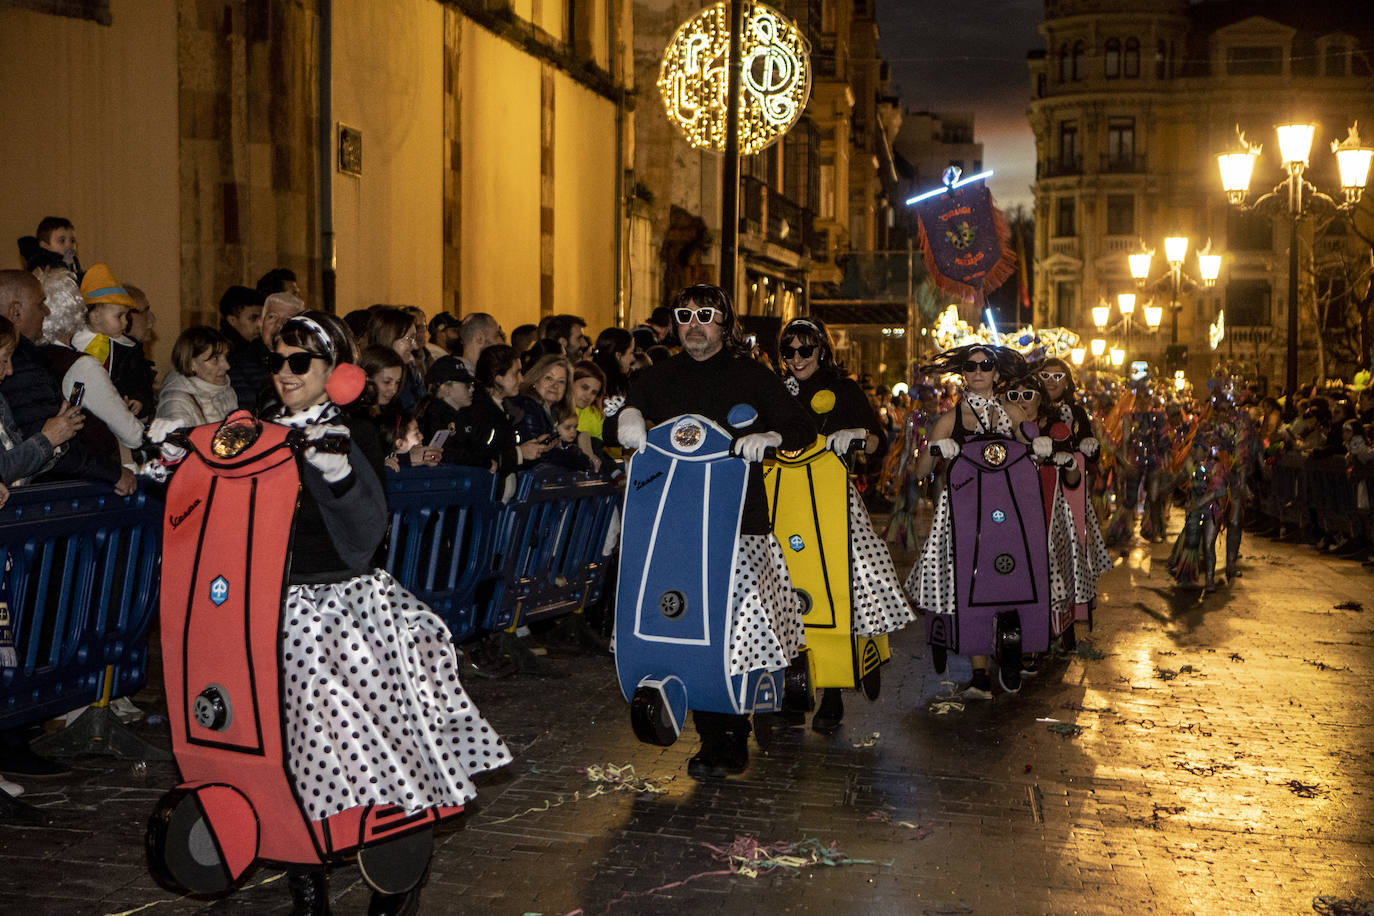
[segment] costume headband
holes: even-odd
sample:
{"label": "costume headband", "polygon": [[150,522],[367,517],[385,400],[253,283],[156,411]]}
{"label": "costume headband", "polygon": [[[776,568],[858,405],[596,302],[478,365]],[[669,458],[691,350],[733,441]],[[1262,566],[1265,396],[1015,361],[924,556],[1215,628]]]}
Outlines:
{"label": "costume headband", "polygon": [[332,339],[322,326],[312,319],[306,316],[295,316],[286,322],[283,327],[294,323],[304,325],[316,338],[322,344],[332,363],[337,363],[338,359],[337,351]]}

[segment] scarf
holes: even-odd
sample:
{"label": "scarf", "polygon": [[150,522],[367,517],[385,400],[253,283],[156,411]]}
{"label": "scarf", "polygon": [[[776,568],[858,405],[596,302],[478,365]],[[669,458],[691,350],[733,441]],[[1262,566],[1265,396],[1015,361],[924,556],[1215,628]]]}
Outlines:
{"label": "scarf", "polygon": [[1012,421],[995,398],[985,398],[965,389],[962,394],[964,400],[974,412],[979,424],[978,433],[994,433],[1008,438],[1012,438]]}
{"label": "scarf", "polygon": [[339,408],[332,402],[327,400],[323,403],[311,406],[294,414],[286,415],[283,408],[270,418],[272,422],[294,428],[302,428],[319,423],[329,423],[339,416]]}
{"label": "scarf", "polygon": [[84,347],[83,352],[93,357],[104,366],[108,372],[110,368],[111,338],[106,335],[96,333]]}

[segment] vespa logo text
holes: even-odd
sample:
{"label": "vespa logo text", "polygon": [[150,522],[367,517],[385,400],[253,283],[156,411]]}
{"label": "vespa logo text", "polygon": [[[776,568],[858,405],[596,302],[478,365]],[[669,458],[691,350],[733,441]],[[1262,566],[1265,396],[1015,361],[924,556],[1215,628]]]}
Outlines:
{"label": "vespa logo text", "polygon": [[201,503],[201,498],[196,498],[182,513],[170,516],[169,523],[173,529],[178,527],[192,514]]}

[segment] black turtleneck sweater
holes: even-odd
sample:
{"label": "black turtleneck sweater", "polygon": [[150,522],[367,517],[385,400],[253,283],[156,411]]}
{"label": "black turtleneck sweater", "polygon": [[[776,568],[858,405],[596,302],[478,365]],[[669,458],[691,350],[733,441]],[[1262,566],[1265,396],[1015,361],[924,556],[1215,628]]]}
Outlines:
{"label": "black turtleneck sweater", "polygon": [[[886,435],[880,426],[877,415],[864,392],[854,380],[842,375],[832,367],[822,366],[806,380],[796,379],[799,388],[797,400],[812,413],[819,432],[825,436],[841,430],[862,428],[879,439],[877,449],[869,459],[874,462],[881,461],[888,448]],[[834,406],[829,412],[817,413],[812,399],[821,390],[830,390],[834,396]]]}
{"label": "black turtleneck sweater", "polygon": [[[714,421],[737,439],[752,433],[777,432],[782,436],[781,449],[800,450],[813,442],[817,432],[809,411],[787,391],[781,380],[767,368],[744,357],[734,357],[723,350],[705,361],[698,361],[685,352],[653,365],[635,377],[625,406],[639,409],[650,427],[686,413],[694,413]],[[771,532],[761,464],[751,464],[740,533],[759,536]],[[745,429],[733,429],[726,420],[732,408],[743,403],[755,409],[759,417]]]}

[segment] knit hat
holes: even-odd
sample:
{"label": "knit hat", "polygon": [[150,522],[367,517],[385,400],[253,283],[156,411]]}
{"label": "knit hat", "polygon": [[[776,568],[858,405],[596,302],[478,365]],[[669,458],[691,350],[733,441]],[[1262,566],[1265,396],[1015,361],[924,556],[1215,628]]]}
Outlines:
{"label": "knit hat", "polygon": [[115,304],[133,308],[135,304],[132,298],[118,282],[109,267],[104,264],[95,264],[90,267],[81,282],[81,290],[88,309],[101,304]]}

